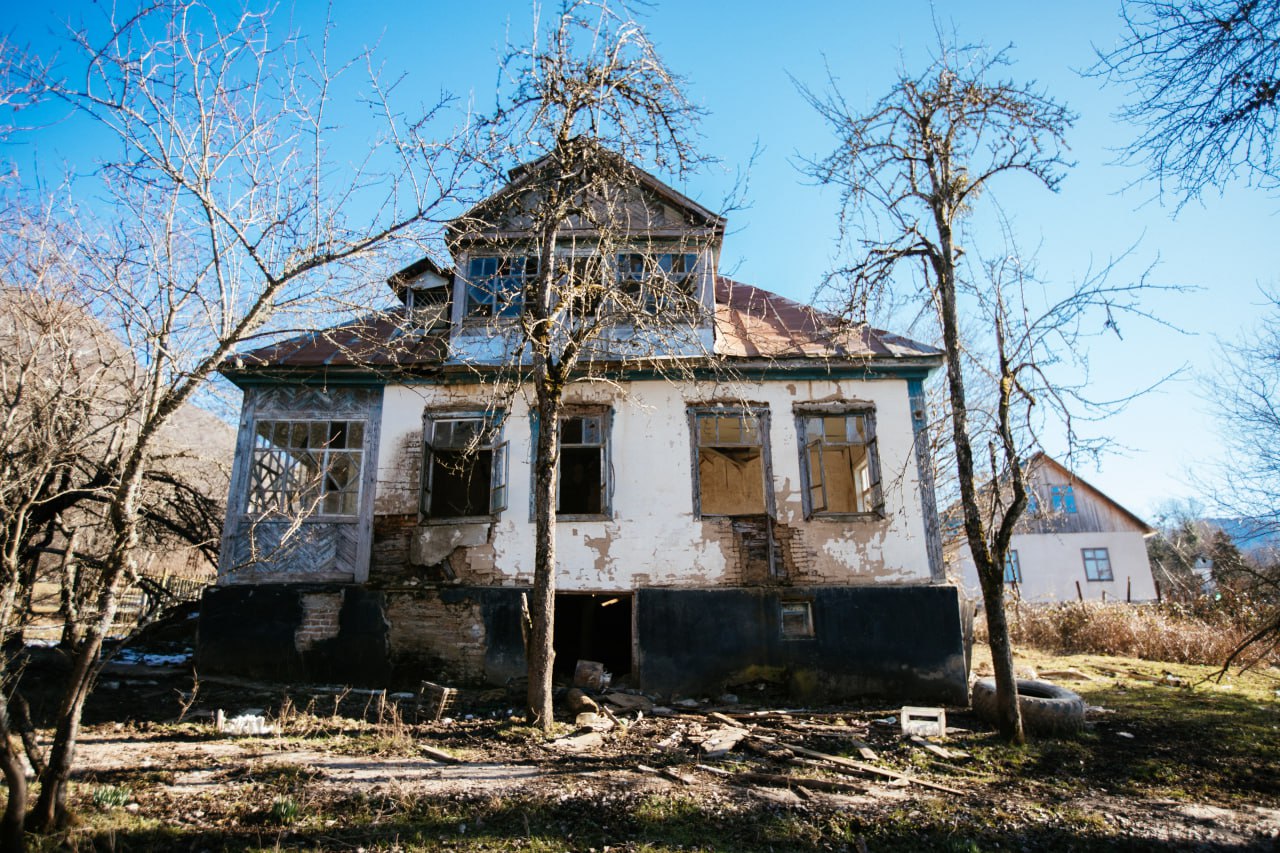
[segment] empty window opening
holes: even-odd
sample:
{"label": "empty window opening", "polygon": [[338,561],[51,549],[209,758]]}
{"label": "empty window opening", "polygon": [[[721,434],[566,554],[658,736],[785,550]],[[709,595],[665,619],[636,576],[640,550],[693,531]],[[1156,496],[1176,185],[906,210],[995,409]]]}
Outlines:
{"label": "empty window opening", "polygon": [[784,639],[807,639],[815,636],[811,602],[805,601],[781,601],[780,606],[780,636]]}
{"label": "empty window opening", "polygon": [[565,416],[560,423],[560,447],[557,513],[566,516],[608,514],[607,447],[607,417],[602,413],[598,414]]}
{"label": "empty window opening", "polygon": [[424,428],[424,472],[423,513],[430,518],[456,518],[494,515],[506,508],[506,443],[499,441],[500,426],[495,418],[483,416],[428,416]]}
{"label": "empty window opening", "polygon": [[854,413],[801,415],[802,470],[805,477],[808,514],[870,514],[880,511],[880,482],[872,413]]}
{"label": "empty window opening", "polygon": [[359,507],[364,430],[364,421],[296,420],[259,420],[255,426],[253,457],[248,511],[255,513],[274,512],[291,515],[356,515]]}
{"label": "empty window opening", "polygon": [[1088,581],[1110,581],[1114,580],[1109,557],[1109,552],[1107,548],[1094,548],[1090,549],[1082,549],[1082,554],[1086,577]]}
{"label": "empty window opening", "polygon": [[698,452],[697,484],[700,513],[704,516],[760,515],[766,513],[764,454],[760,418],[756,413],[742,411],[698,412],[693,416]]}
{"label": "empty window opening", "polygon": [[601,662],[616,682],[632,671],[632,596],[628,593],[564,593],[556,595],[554,641],[556,674],[571,679],[579,659]]}
{"label": "empty window opening", "polygon": [[1015,549],[1007,552],[1005,560],[1004,582],[1014,584],[1022,582],[1022,575],[1018,551]]}
{"label": "empty window opening", "polygon": [[1077,507],[1073,487],[1069,485],[1065,486],[1056,485],[1051,487],[1051,506],[1053,512],[1077,513]]}

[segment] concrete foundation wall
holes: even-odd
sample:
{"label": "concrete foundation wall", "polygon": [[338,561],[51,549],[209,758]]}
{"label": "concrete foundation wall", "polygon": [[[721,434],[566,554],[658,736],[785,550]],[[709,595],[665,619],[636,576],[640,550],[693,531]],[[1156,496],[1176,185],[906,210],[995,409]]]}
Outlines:
{"label": "concrete foundation wall", "polygon": [[[965,704],[967,700],[967,672],[959,606],[955,587],[912,586],[908,587],[812,587],[775,590],[724,588],[693,590],[643,589],[636,592],[633,640],[639,685],[658,694],[715,695],[734,685],[761,679],[784,684],[800,700],[874,696]],[[422,679],[459,685],[506,684],[526,673],[520,622],[520,588],[431,587],[412,591],[378,592],[355,586],[275,585],[268,587],[225,587],[208,590],[203,601],[196,662],[200,672],[234,674],[243,677],[414,689]],[[778,606],[784,601],[810,603],[815,636],[805,639],[782,639]]]}

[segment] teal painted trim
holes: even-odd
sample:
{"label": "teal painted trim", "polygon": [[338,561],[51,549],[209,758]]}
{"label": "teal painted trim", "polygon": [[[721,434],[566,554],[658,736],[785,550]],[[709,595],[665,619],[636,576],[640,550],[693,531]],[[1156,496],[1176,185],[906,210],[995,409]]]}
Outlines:
{"label": "teal painted trim", "polygon": [[[903,380],[921,383],[941,365],[933,359],[898,363],[823,365],[773,365],[732,367],[727,368],[673,366],[669,369],[646,367],[624,368],[618,370],[602,369],[600,373],[618,381],[672,380],[677,375],[700,381],[797,381],[850,379],[873,380]],[[445,385],[476,384],[480,377],[494,374],[498,368],[472,367],[438,370],[430,374],[384,372],[357,370],[347,373],[320,372],[309,374],[298,371],[285,374],[271,371],[227,371],[223,374],[237,386],[284,385],[381,386],[390,384],[411,385]]]}

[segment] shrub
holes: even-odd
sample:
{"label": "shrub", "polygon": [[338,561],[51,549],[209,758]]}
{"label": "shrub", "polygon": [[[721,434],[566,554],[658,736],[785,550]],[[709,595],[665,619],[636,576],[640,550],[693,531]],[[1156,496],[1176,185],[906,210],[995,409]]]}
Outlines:
{"label": "shrub", "polygon": [[[1011,639],[1016,643],[1062,654],[1090,653],[1123,656],[1163,662],[1221,665],[1228,657],[1262,621],[1263,609],[1237,597],[1230,601],[1202,599],[1188,603],[1133,605],[1121,603],[1075,602],[1052,604],[1011,603],[1008,610]],[[984,624],[979,634],[986,634]],[[1261,663],[1275,662],[1269,658]]]}

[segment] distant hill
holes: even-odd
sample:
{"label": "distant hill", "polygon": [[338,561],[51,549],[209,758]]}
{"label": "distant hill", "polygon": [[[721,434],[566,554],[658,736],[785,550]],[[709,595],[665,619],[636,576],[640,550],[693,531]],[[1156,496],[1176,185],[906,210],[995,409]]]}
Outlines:
{"label": "distant hill", "polygon": [[1280,525],[1274,517],[1258,518],[1234,517],[1236,518],[1204,518],[1205,522],[1220,527],[1232,540],[1241,551],[1249,551],[1262,548],[1280,548]]}

